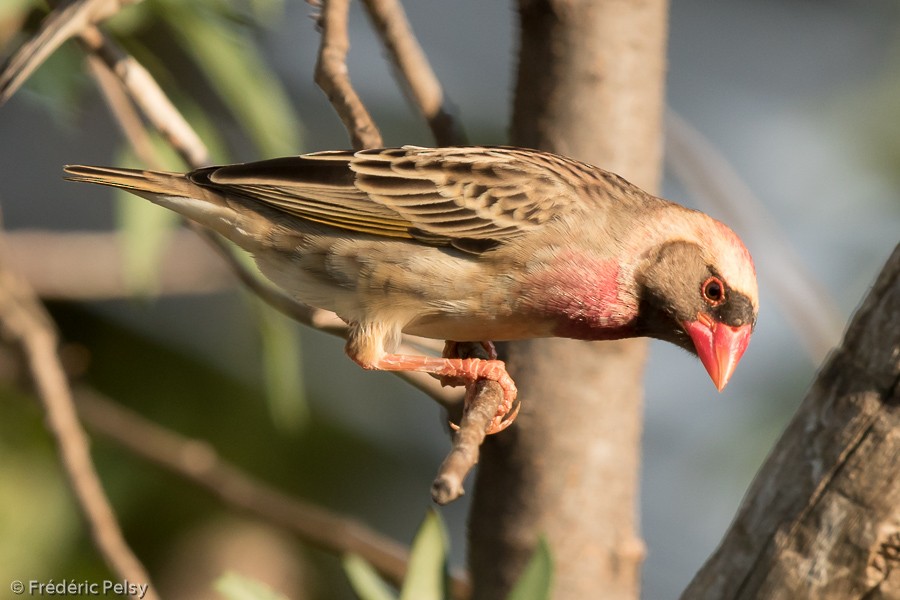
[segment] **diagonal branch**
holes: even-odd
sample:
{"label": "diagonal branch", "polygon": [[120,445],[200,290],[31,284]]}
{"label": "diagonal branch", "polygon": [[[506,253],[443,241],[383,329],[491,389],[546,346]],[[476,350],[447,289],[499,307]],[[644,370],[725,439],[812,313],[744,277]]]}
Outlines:
{"label": "diagonal branch", "polygon": [[[111,571],[119,578],[142,584],[151,584],[146,570],[127,544],[91,459],[88,440],[79,422],[73,405],[71,389],[57,353],[58,339],[51,320],[32,290],[25,281],[4,267],[0,267],[0,324],[5,332],[21,346],[27,358],[28,365],[47,418],[48,427],[55,439],[63,468],[82,513],[86,519],[95,544]],[[144,597],[159,600],[156,593],[151,586]]]}
{"label": "diagonal branch", "polygon": [[95,27],[89,27],[80,33],[80,39],[84,47],[102,61],[119,80],[128,96],[153,126],[192,169],[208,165],[210,161],[208,151],[200,138],[146,69],[108,37]]}
{"label": "diagonal branch", "polygon": [[321,42],[315,72],[315,81],[327,96],[348,132],[354,149],[378,148],[383,145],[381,134],[350,82],[346,62],[349,43],[347,28],[349,8],[349,0],[321,0],[321,12],[316,21],[321,29]]}
{"label": "diagonal branch", "polygon": [[[150,421],[89,389],[78,389],[77,406],[80,414],[91,429],[140,457],[178,475],[190,483],[203,489],[227,505],[288,530],[306,542],[334,554],[358,553],[396,585],[401,585],[406,575],[409,559],[407,547],[374,531],[359,522],[291,497],[261,481],[255,479],[221,458],[207,442],[185,437]],[[456,575],[452,582],[455,598],[466,598],[470,595],[466,576]]]}
{"label": "diagonal branch", "polygon": [[[316,81],[326,94],[343,122],[356,149],[381,147],[382,140],[377,128],[349,80],[346,57],[349,46],[347,28],[349,0],[322,0],[318,22],[322,31],[322,39],[315,77]],[[374,0],[365,4],[394,61],[411,91],[415,101],[433,127],[438,126],[435,135],[447,140],[458,135],[452,130],[453,121],[441,121],[441,94],[440,86],[412,33],[401,7],[394,0]],[[480,382],[469,406],[468,414],[464,416],[454,437],[451,451],[442,464],[432,485],[432,498],[442,505],[459,498],[464,492],[462,482],[477,462],[489,421],[496,411],[503,393],[497,382]],[[478,353],[481,349],[479,344],[463,344],[466,352]]]}
{"label": "diagonal branch", "polygon": [[440,83],[413,32],[402,6],[398,0],[362,0],[364,5],[375,28],[386,48],[400,79],[401,86],[416,107],[427,121],[438,146],[465,145],[467,141],[465,133],[452,115]]}

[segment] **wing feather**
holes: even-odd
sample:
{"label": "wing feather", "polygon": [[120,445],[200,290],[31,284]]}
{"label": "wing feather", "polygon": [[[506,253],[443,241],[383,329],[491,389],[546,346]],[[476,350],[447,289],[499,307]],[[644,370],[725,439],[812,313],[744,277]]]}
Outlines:
{"label": "wing feather", "polygon": [[578,190],[595,177],[593,167],[559,156],[525,149],[498,147],[423,148],[409,147],[359,151],[329,151],[231,166],[204,168],[189,174],[193,182],[257,201],[293,216],[338,228],[375,235],[415,239],[427,244],[454,245],[468,251],[485,249],[540,226],[578,202]]}

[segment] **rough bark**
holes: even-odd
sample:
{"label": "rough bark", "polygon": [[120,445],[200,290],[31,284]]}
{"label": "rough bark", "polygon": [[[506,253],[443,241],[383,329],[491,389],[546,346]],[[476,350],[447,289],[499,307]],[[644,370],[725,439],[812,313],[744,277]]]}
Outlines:
{"label": "rough bark", "polygon": [[828,359],[803,402],[748,491],[742,507],[721,544],[684,592],[682,600],[762,599],[773,600],[804,598],[814,599],[867,600],[900,598],[900,341],[900,250],[898,246],[852,321],[840,348]]}
{"label": "rough bark", "polygon": [[[562,340],[538,340],[508,345],[508,369],[518,383],[523,406],[516,425],[484,443],[469,526],[470,562],[475,598],[504,598],[541,535],[548,537],[555,563],[553,596],[556,600],[595,598],[601,589],[603,599],[637,598],[643,545],[635,531],[642,405],[642,372],[646,349],[643,341],[592,344]],[[511,139],[513,144],[561,152],[616,172],[653,192],[659,182],[667,4],[665,0],[519,1],[521,23],[519,61]]]}

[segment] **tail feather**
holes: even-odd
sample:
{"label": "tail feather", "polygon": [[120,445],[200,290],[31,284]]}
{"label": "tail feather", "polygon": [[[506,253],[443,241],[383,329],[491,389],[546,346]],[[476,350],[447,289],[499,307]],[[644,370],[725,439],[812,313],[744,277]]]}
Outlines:
{"label": "tail feather", "polygon": [[266,221],[257,217],[252,219],[251,211],[240,202],[230,203],[225,195],[206,187],[195,184],[187,174],[157,171],[78,165],[68,165],[64,167],[67,180],[90,183],[119,188],[144,198],[156,204],[174,211],[191,220],[213,229],[248,249],[249,240]]}
{"label": "tail feather", "polygon": [[81,165],[67,165],[63,168],[67,174],[66,180],[91,183],[119,188],[134,192],[144,192],[152,194],[171,195],[187,195],[190,184],[185,176],[179,173]]}

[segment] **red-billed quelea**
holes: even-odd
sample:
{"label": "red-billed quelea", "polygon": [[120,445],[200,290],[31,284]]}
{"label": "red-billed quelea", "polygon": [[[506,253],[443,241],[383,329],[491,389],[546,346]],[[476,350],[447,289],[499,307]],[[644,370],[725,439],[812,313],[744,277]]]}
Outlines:
{"label": "red-billed quelea", "polygon": [[433,149],[408,146],[390,149],[323,152],[236,165],[204,168],[185,174],[85,166],[66,166],[70,179],[123,188],[216,231],[253,254],[263,273],[302,303],[335,312],[350,325],[346,352],[365,369],[426,371],[447,381],[497,380],[506,397],[491,426],[491,432],[502,430],[515,418],[515,386],[501,361],[457,358],[451,352],[442,358],[394,354],[402,332],[451,341],[493,341],[556,336],[587,340],[607,340],[644,336],[667,340],[698,355],[719,391],[725,387],[748,343],[758,313],[757,284],[751,257],[740,239],[728,227],[706,215],[649,195],[613,173],[555,154],[511,147],[454,147]]}

